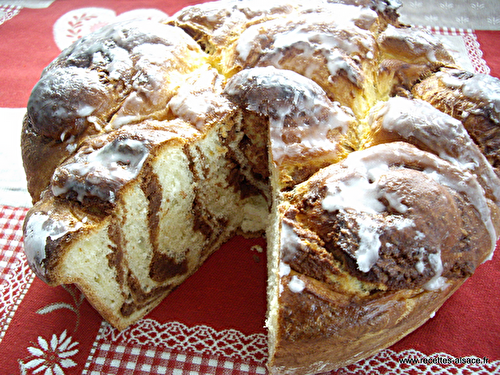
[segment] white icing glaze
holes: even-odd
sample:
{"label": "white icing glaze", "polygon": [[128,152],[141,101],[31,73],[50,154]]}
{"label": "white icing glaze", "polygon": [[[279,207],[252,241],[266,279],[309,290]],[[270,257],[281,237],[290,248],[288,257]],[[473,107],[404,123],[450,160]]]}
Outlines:
{"label": "white icing glaze", "polygon": [[90,105],[83,103],[77,110],[77,112],[76,112],[79,117],[85,117],[89,116],[94,112],[96,108]]}
{"label": "white icing glaze", "polygon": [[429,291],[442,290],[446,285],[446,278],[442,277],[443,267],[441,257],[441,250],[437,250],[439,251],[428,255],[429,262],[431,267],[434,272],[434,276],[424,285],[424,289]]}
{"label": "white icing glaze", "polygon": [[282,261],[280,261],[279,266],[279,276],[281,277],[289,275],[289,274],[291,270],[290,266],[286,263]]}
{"label": "white icing glaze", "polygon": [[435,51],[436,48],[441,42],[433,35],[423,29],[413,28],[409,29],[401,28],[397,28],[392,25],[388,25],[386,29],[382,34],[382,37],[386,37],[390,39],[396,39],[404,42],[408,50],[412,52],[413,55],[424,56],[431,62],[437,62]]}
{"label": "white icing glaze", "polygon": [[377,185],[369,182],[368,178],[365,176],[357,176],[347,181],[340,181],[337,185],[328,184],[328,194],[322,202],[322,206],[325,210],[330,211],[350,209],[360,212],[372,213],[380,213],[385,209],[385,205],[379,200],[379,189]]}
{"label": "white icing glaze", "polygon": [[[271,144],[273,160],[276,164],[280,164],[285,157],[294,157],[319,151],[337,151],[338,143],[327,138],[329,131],[336,129],[342,134],[347,131],[348,125],[352,118],[345,109],[337,103],[332,103],[327,97],[321,87],[311,80],[294,72],[286,70],[280,70],[273,67],[264,67],[245,70],[235,76],[230,80],[225,88],[225,93],[231,97],[237,97],[243,94],[242,103],[248,110],[269,116]],[[294,142],[284,142],[283,135],[285,130],[294,134],[299,140]],[[303,114],[307,114],[307,124],[303,119]],[[293,126],[285,126],[289,123]]]}
{"label": "white icing glaze", "polygon": [[[465,78],[460,78],[446,72],[438,72],[436,75],[446,86],[452,89],[459,90],[467,98],[484,103],[485,107],[491,110],[493,114],[489,118],[497,124],[500,124],[500,79],[484,74],[474,74],[473,76]],[[468,113],[463,113],[464,118],[470,114]]]}
{"label": "white icing glaze", "polygon": [[101,132],[103,129],[98,118],[95,116],[91,116],[93,115],[89,116],[88,115],[87,120],[88,122],[94,125],[95,129],[99,132]]}
{"label": "white icing glaze", "polygon": [[380,236],[379,227],[375,221],[370,219],[370,217],[366,217],[357,219],[358,228],[357,232],[360,241],[358,249],[355,252],[355,256],[358,267],[359,270],[363,272],[369,272],[370,270],[379,258],[379,251],[381,244],[379,237]]}
{"label": "white icing glaze", "polygon": [[488,186],[498,202],[500,199],[500,180],[484,156],[475,145],[461,122],[435,108],[428,103],[421,100],[412,100],[400,97],[393,97],[386,102],[381,110],[379,106],[368,117],[368,123],[373,127],[378,126],[374,119],[374,113],[380,110],[379,114],[383,115],[382,128],[399,134],[406,139],[413,137],[417,139],[439,155],[443,159],[459,167],[476,175],[481,181],[483,186]]}
{"label": "white icing glaze", "polygon": [[417,230],[416,232],[416,236],[413,238],[416,240],[421,240],[425,238],[427,236],[424,233]]}
{"label": "white icing glaze", "polygon": [[[389,221],[389,225],[393,226],[398,230],[403,230],[407,228],[410,228],[415,227],[415,223],[412,219],[396,216],[392,216],[393,220]],[[404,207],[407,209],[406,205]]]}
{"label": "white icing glaze", "polygon": [[[77,199],[82,202],[85,196],[95,196],[103,200],[113,202],[115,198],[116,190],[126,182],[135,178],[141,169],[143,164],[149,153],[148,148],[140,141],[128,139],[122,140],[118,139],[107,144],[100,149],[89,152],[81,152],[76,155],[73,161],[58,168],[54,174],[52,186],[52,191],[55,196],[65,194],[71,190],[78,194]],[[58,181],[59,174],[68,175],[65,182],[61,187]],[[105,183],[105,188],[99,185]],[[110,187],[111,184],[114,188]]]}
{"label": "white icing glaze", "polygon": [[247,60],[250,53],[253,49],[253,42],[257,40],[260,34],[261,30],[261,25],[255,25],[250,27],[243,32],[238,39],[238,44],[237,42],[236,50],[239,56],[243,61]]}
{"label": "white icing glaze", "polygon": [[423,259],[426,252],[425,248],[422,248],[418,249],[418,260],[416,264],[415,265],[416,270],[420,273],[422,274],[424,272],[425,268],[425,264]]}
{"label": "white icing glaze", "polygon": [[[283,287],[282,283],[281,278],[290,274],[291,270],[290,265],[285,262],[292,260],[296,253],[298,247],[300,243],[300,239],[291,226],[282,221],[281,223],[280,238],[280,253],[279,270],[278,272],[280,280],[279,285],[279,294],[283,293]],[[297,288],[297,285],[292,283],[292,287],[294,284]],[[299,282],[302,281],[298,278]]]}
{"label": "white icing glaze", "polygon": [[[285,24],[279,19],[251,26],[243,32],[238,40],[236,50],[241,60],[246,61],[251,53],[258,48],[259,41],[274,38],[273,42],[269,47],[259,51],[259,57],[262,61],[271,62],[274,67],[281,68],[280,62],[286,50],[292,47],[302,50],[301,56],[308,58],[318,52],[327,60],[326,64],[331,76],[337,76],[341,70],[346,72],[349,79],[354,83],[358,83],[359,75],[357,66],[348,57],[362,56],[372,60],[375,41],[370,33],[356,26],[355,22],[361,20],[370,24],[376,19],[376,13],[368,8],[348,6],[341,4],[330,4],[324,13],[309,13],[305,15],[297,15],[293,24]],[[356,37],[350,37],[332,32],[332,25]],[[316,67],[312,63],[306,70],[306,76],[310,77]],[[311,28],[310,25],[321,25],[330,32],[324,31],[320,28]],[[270,35],[269,30],[281,30],[274,35]],[[289,30],[283,30],[283,26]]]}
{"label": "white icing glaze", "polygon": [[299,293],[303,291],[305,287],[305,285],[304,281],[299,278],[295,275],[294,274],[288,284],[289,289],[293,292],[295,293]]}
{"label": "white icing glaze", "polygon": [[280,242],[281,246],[281,259],[286,262],[291,260],[294,256],[298,247],[300,244],[300,239],[291,226],[282,221],[281,226]]}
{"label": "white icing glaze", "polygon": [[78,146],[77,143],[71,143],[69,141],[66,147],[66,150],[71,154],[76,150]]}
{"label": "white icing glaze", "polygon": [[62,237],[68,233],[75,231],[82,227],[82,223],[70,224],[60,220],[55,220],[50,213],[46,214],[42,212],[36,212],[29,217],[25,224],[24,237],[24,249],[29,265],[37,274],[41,278],[45,281],[46,275],[45,261],[46,257],[46,245],[48,240],[55,241]]}

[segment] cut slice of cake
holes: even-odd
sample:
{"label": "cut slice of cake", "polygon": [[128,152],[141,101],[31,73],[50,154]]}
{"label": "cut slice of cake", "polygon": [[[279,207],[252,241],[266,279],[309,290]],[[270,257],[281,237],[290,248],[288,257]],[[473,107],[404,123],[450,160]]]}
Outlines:
{"label": "cut slice of cake", "polygon": [[[318,0],[302,4],[293,0],[262,3],[229,0],[187,7],[162,25],[151,21],[128,21],[106,27],[76,42],[49,65],[31,94],[21,140],[28,187],[34,202],[24,224],[25,252],[31,268],[50,285],[74,283],[109,323],[122,331],[141,318],[202,265],[210,255],[235,234],[267,236],[268,290],[269,372],[279,374],[308,374],[336,369],[376,353],[422,325],[475,270],[478,265],[492,256],[500,231],[500,179],[459,120],[449,116],[446,97],[453,96],[453,108],[475,108],[476,98],[491,110],[500,81],[488,80],[488,91],[466,90],[449,54],[434,36],[399,24],[392,1],[353,1],[351,6]],[[498,141],[478,142],[493,163]],[[499,111],[487,125],[496,140]]]}

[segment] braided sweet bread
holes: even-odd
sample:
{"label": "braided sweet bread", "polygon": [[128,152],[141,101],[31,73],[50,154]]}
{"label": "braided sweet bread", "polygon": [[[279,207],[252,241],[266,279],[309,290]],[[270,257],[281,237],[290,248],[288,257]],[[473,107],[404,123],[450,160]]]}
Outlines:
{"label": "braided sweet bread", "polygon": [[106,27],[82,39],[61,53],[44,71],[29,100],[21,141],[28,186],[34,203],[24,223],[25,253],[34,272],[50,285],[75,283],[105,319],[118,329],[125,329],[150,311],[234,234],[266,234],[268,245],[268,293],[269,369],[271,373],[315,373],[345,366],[389,346],[424,323],[483,261],[491,258],[500,232],[499,125],[499,79],[460,70],[444,47],[430,34],[398,24],[397,4],[387,1],[354,0],[348,5],[315,0],[304,6],[294,1],[273,1],[265,5],[253,2],[228,0],[184,8],[164,25],[147,21],[128,21]]}

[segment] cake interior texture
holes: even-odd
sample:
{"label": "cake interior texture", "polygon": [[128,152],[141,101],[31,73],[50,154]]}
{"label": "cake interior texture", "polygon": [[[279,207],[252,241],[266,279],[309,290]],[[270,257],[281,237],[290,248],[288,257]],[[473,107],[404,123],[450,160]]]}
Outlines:
{"label": "cake interior texture", "polygon": [[267,237],[268,291],[269,372],[307,374],[340,368],[386,348],[426,322],[481,263],[492,257],[500,231],[499,128],[500,80],[462,71],[437,38],[421,30],[398,24],[395,1],[355,1],[346,5],[317,0],[305,5],[295,1],[272,1],[268,4],[230,0],[187,7],[163,24],[147,21],[128,21],[108,26],[74,43],[46,68],[29,101],[21,140],[29,190],[35,202],[23,225],[27,260],[38,276],[51,285],[76,284],[108,323],[122,331],[142,318],[202,265],[221,245],[236,234]]}

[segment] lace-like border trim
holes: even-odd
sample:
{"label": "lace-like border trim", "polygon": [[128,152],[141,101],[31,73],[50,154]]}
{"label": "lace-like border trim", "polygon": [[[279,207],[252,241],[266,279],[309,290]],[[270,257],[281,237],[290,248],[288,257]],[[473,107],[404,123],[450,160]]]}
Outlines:
{"label": "lace-like border trim", "polygon": [[480,45],[475,34],[468,34],[463,36],[467,49],[469,57],[475,69],[475,72],[478,73],[490,74],[491,70],[487,65],[485,60],[482,58],[483,54],[480,48]]}
{"label": "lace-like border trim", "polygon": [[5,22],[11,19],[15,16],[18,15],[22,7],[18,6],[10,5],[3,5],[1,6],[0,7],[0,25],[1,25]]}
{"label": "lace-like border trim", "polygon": [[132,345],[151,345],[157,347],[162,347],[171,350],[179,350],[197,354],[220,356],[254,362],[263,363],[267,360],[267,334],[256,334],[246,335],[234,329],[218,331],[209,326],[201,325],[189,327],[179,322],[168,322],[163,324],[151,319],[143,319],[133,326],[121,332],[106,324],[101,331],[101,338],[113,342],[119,342]]}
{"label": "lace-like border trim", "polygon": [[480,73],[489,74],[491,71],[486,62],[483,58],[483,52],[481,51],[479,42],[477,41],[477,37],[471,29],[462,29],[442,27],[432,27],[416,26],[425,29],[426,29],[432,33],[439,35],[458,36],[462,38],[464,42],[467,51],[468,57],[472,64],[474,68],[474,73]]}
{"label": "lace-like border trim", "polygon": [[[124,331],[120,332],[105,322],[101,328],[99,340],[103,342],[111,342],[125,346],[148,345],[167,350],[175,350],[192,354],[218,356],[263,364],[267,361],[267,336],[263,334],[246,335],[233,329],[219,331],[204,325],[188,326],[179,322],[170,322],[163,324],[150,319],[144,319],[134,326]],[[381,374],[402,375],[414,372],[421,374],[455,375],[464,371],[473,373],[495,373],[500,371],[500,360],[492,361],[483,358],[469,357],[457,358],[449,354],[440,352],[428,355],[414,349],[410,349],[399,352],[389,349],[385,349],[374,356],[360,361],[354,364],[338,370],[336,374],[340,375],[357,374]],[[469,363],[468,358],[481,363]]]}
{"label": "lace-like border trim", "polygon": [[17,309],[23,300],[36,275],[31,270],[24,254],[18,253],[12,265],[11,266],[8,274],[0,285],[0,343],[1,343]]}

